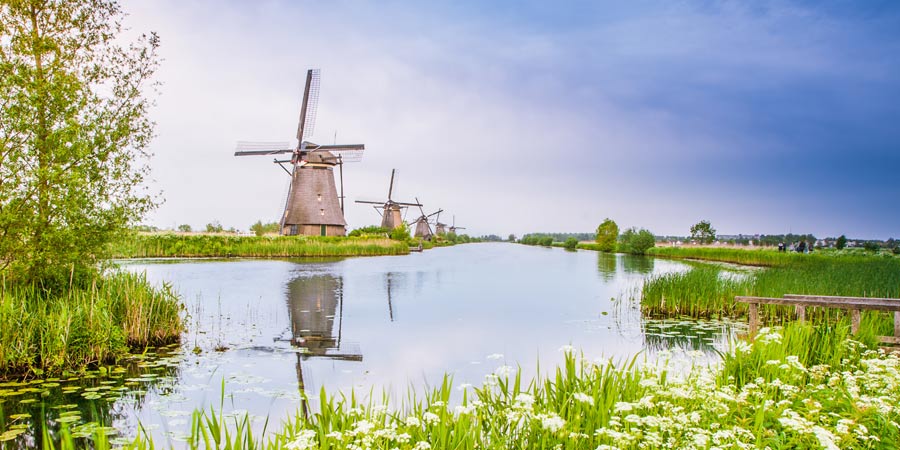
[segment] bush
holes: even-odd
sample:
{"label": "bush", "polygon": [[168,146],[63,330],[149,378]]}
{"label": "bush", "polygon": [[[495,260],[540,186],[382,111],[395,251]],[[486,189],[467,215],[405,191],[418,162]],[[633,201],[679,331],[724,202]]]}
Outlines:
{"label": "bush", "polygon": [[545,246],[552,246],[553,241],[552,237],[548,237],[550,236],[546,237],[540,238],[540,245]]}
{"label": "bush", "polygon": [[606,252],[613,252],[616,248],[616,243],[619,236],[619,229],[617,223],[608,218],[597,228],[596,235],[596,241],[600,250]]}
{"label": "bush", "polygon": [[578,244],[578,240],[574,237],[570,237],[565,241],[564,246],[566,249],[571,250],[575,250]]}
{"label": "bush", "polygon": [[866,241],[863,246],[866,251],[873,252],[877,252],[880,248],[880,247],[876,242],[872,241]]}
{"label": "bush", "polygon": [[643,229],[638,230],[637,228],[633,227],[628,229],[621,235],[619,247],[619,251],[624,253],[639,254],[644,254],[649,249],[655,246],[655,236],[649,230]]}
{"label": "bush", "polygon": [[408,225],[403,221],[399,226],[395,227],[390,233],[390,238],[394,240],[403,241],[407,241],[411,239]]}

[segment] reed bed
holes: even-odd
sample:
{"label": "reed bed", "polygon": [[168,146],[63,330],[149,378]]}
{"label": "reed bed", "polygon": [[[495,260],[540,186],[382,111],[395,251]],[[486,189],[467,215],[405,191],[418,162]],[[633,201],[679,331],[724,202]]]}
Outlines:
{"label": "reed bed", "polygon": [[827,258],[831,256],[823,253],[804,254],[793,252],[779,252],[773,249],[749,249],[706,247],[653,247],[647,251],[647,255],[652,256],[679,259],[693,259],[732,263],[753,266],[770,266],[791,264],[796,261],[803,260]]}
{"label": "reed bed", "polygon": [[81,369],[94,365],[112,362],[126,355],[129,350],[172,343],[178,340],[183,330],[182,314],[183,306],[167,284],[159,288],[152,287],[143,275],[127,273],[115,273],[95,279],[87,288],[71,287],[62,293],[49,292],[30,286],[12,286],[0,283],[0,375],[15,376],[48,374]]}
{"label": "reed bed", "polygon": [[[650,278],[644,283],[640,293],[641,310],[646,314],[655,317],[675,317],[686,316],[696,318],[725,317],[739,317],[746,314],[748,305],[734,302],[734,296],[741,295],[772,297],[781,297],[786,294],[829,295],[893,298],[900,298],[900,260],[895,258],[844,256],[829,256],[810,258],[806,254],[787,263],[783,262],[768,268],[737,274],[720,267],[700,263],[687,272],[661,275]],[[778,321],[793,318],[793,308],[767,305],[761,309],[764,317]],[[821,311],[810,314],[828,314]]]}
{"label": "reed bed", "polygon": [[[319,412],[307,416],[298,412],[268,436],[253,436],[246,417],[227,420],[213,410],[194,412],[189,449],[282,449],[487,449],[564,448],[568,449],[763,448],[893,448],[900,438],[900,359],[894,354],[871,350],[860,336],[850,337],[846,322],[828,327],[795,324],[782,328],[766,328],[753,343],[736,343],[723,356],[723,364],[700,364],[691,354],[662,352],[660,362],[651,363],[634,358],[616,363],[606,360],[588,360],[567,347],[565,361],[550,374],[526,382],[515,368],[502,365],[486,376],[482,386],[454,386],[449,376],[418,400],[412,387],[404,403],[394,408],[386,396],[371,396],[364,402],[351,392],[348,396],[319,395]],[[151,438],[141,434],[124,448],[141,449],[155,448]],[[451,405],[451,391],[463,390],[461,401]]]}
{"label": "reed bed", "polygon": [[268,236],[198,235],[164,233],[162,234],[138,234],[114,243],[111,249],[112,256],[117,258],[196,257],[214,257],[218,258],[237,257],[271,258],[286,257],[333,257],[395,255],[408,254],[409,248],[406,242],[379,237]]}

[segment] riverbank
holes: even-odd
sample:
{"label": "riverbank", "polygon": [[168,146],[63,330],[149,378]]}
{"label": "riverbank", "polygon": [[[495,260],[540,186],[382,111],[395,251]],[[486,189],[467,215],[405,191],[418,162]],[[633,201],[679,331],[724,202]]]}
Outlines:
{"label": "riverbank", "polygon": [[64,292],[47,292],[34,287],[0,285],[0,377],[44,376],[66,372],[75,373],[86,368],[113,362],[129,354],[130,350],[142,350],[146,347],[165,345],[178,341],[184,328],[181,315],[183,308],[178,298],[167,285],[157,289],[151,286],[144,276],[127,273],[114,273],[104,276],[99,276],[88,287],[71,287]]}
{"label": "riverbank", "polygon": [[[449,376],[419,400],[412,391],[400,405],[391,405],[387,396],[362,400],[355,395],[319,397],[318,412],[307,415],[298,413],[284,422],[281,429],[268,436],[253,436],[248,418],[229,420],[213,410],[194,412],[188,448],[346,449],[351,448],[445,449],[565,448],[569,449],[720,448],[890,448],[900,437],[899,357],[871,350],[865,336],[850,336],[847,323],[825,326],[794,324],[783,329],[764,329],[752,344],[736,343],[719,365],[698,364],[688,353],[663,354],[658,363],[647,363],[634,358],[619,363],[585,358],[564,346],[565,362],[547,375],[527,381],[512,366],[500,365],[487,375],[482,386],[454,386]],[[150,438],[140,434],[126,448],[147,449],[156,447]],[[454,390],[464,391],[459,405],[449,403]]]}
{"label": "riverbank", "polygon": [[344,237],[296,236],[243,236],[219,234],[200,234],[155,233],[151,234],[136,234],[112,244],[110,248],[113,258],[144,258],[177,257],[183,258],[206,257],[226,258],[233,257],[266,258],[307,257],[341,257],[395,255],[404,255],[409,253],[409,244],[404,241],[393,240],[382,237]]}

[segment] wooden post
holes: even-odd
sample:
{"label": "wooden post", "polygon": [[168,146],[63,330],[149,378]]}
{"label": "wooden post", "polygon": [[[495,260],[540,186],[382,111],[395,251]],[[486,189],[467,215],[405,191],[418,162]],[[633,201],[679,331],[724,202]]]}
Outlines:
{"label": "wooden post", "polygon": [[900,311],[895,311],[894,314],[894,336],[900,338]]}
{"label": "wooden post", "polygon": [[798,320],[802,323],[806,321],[806,307],[801,305],[797,305],[795,308]]}
{"label": "wooden post", "polygon": [[851,331],[853,334],[857,334],[859,330],[860,324],[860,310],[854,308],[851,312]]}
{"label": "wooden post", "polygon": [[750,339],[754,339],[759,326],[758,309],[758,303],[749,303],[749,330],[748,335]]}

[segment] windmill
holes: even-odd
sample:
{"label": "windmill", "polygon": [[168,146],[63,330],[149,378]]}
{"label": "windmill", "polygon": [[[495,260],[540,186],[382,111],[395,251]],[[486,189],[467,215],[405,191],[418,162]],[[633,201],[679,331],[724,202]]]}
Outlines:
{"label": "windmill", "polygon": [[[297,146],[291,149],[289,142],[238,142],[234,156],[274,155],[291,154],[291,159],[273,159],[291,178],[288,194],[280,221],[280,232],[284,235],[344,235],[346,231],[346,222],[344,218],[344,204],[342,163],[359,161],[365,148],[363,144],[341,145],[319,145],[303,140],[313,135],[319,94],[320,74],[318,69],[308,70],[297,132]],[[338,195],[334,177],[335,165],[340,171],[341,196]],[[284,166],[289,163],[290,169]]]}
{"label": "windmill", "polygon": [[437,213],[435,220],[435,234],[437,235],[441,235],[446,234],[447,230],[446,229],[446,224],[440,222],[439,219],[441,210]]}
{"label": "windmill", "polygon": [[[399,227],[403,222],[401,215],[401,209],[411,206],[417,206],[421,207],[422,205],[418,203],[412,203],[396,202],[392,200],[392,193],[394,182],[396,169],[392,169],[392,172],[387,200],[383,202],[356,200],[356,203],[379,205],[382,211],[378,213],[382,215],[382,220],[381,227],[390,230]],[[378,211],[379,206],[375,206],[376,211]]]}
{"label": "windmill", "polygon": [[449,228],[449,232],[455,234],[456,232],[456,230],[465,229],[465,227],[459,227],[455,226],[455,216],[456,215],[452,216],[452,224]]}
{"label": "windmill", "polygon": [[[433,235],[429,221],[431,217],[439,214],[443,210],[439,210],[433,213],[426,215],[421,205],[418,207],[421,214],[414,222],[416,226],[415,228],[414,237],[430,240]],[[416,203],[420,203],[417,197],[416,199]]]}

